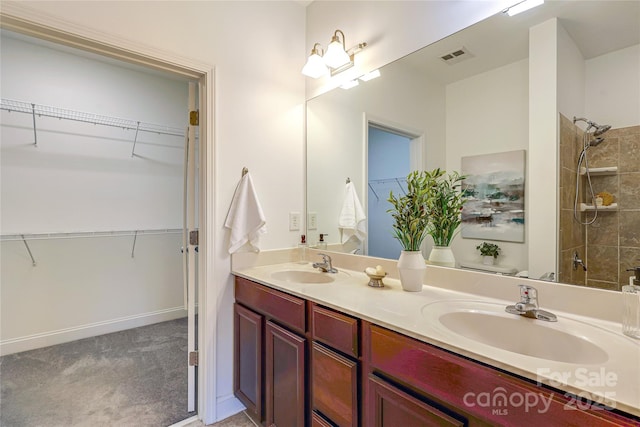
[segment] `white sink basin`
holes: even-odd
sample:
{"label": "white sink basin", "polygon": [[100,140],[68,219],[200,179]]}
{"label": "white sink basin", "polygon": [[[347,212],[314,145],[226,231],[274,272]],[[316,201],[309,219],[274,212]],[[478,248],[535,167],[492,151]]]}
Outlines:
{"label": "white sink basin", "polygon": [[442,301],[426,305],[422,309],[422,313],[434,327],[446,334],[451,334],[492,347],[527,356],[559,362],[581,364],[601,364],[609,361],[609,356],[605,348],[607,338],[611,339],[614,335],[604,330],[579,321],[560,317],[556,323],[527,318],[505,312],[503,305],[478,301],[459,301]]}
{"label": "white sink basin", "polygon": [[281,270],[271,274],[272,279],[295,283],[302,283],[306,284],[315,283],[327,283],[334,282],[340,273],[325,273],[318,271],[296,270]]}

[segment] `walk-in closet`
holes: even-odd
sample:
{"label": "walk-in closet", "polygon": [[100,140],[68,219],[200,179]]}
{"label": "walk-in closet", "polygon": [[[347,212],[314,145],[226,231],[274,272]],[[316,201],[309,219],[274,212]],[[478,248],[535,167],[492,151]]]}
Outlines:
{"label": "walk-in closet", "polygon": [[189,106],[196,92],[189,79],[2,30],[0,153],[0,386],[0,426],[83,426],[110,425],[167,426],[193,415],[193,395],[188,408],[188,390],[194,391],[195,372],[188,365],[188,345],[195,346],[193,315],[189,322],[187,306],[195,307],[195,292],[186,283],[194,280],[197,252],[184,250],[188,233],[182,232],[190,216],[191,229],[197,227],[193,200],[185,200],[185,194],[197,195],[195,166],[198,153],[196,130],[189,126]]}

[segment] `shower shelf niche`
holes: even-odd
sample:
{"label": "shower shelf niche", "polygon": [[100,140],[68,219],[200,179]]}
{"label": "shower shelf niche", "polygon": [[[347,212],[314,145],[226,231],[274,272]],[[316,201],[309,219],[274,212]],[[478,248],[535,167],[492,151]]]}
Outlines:
{"label": "shower shelf niche", "polygon": [[[612,166],[608,167],[603,167],[589,168],[589,172],[591,176],[606,175],[613,175],[617,174],[618,169],[617,166]],[[581,175],[586,175],[586,169],[585,167],[581,167],[580,172]]]}
{"label": "shower shelf niche", "polygon": [[[618,207],[617,203],[612,203],[611,205],[605,206],[598,206],[597,209],[598,212],[609,211],[617,211]],[[580,203],[580,210],[581,212],[590,211],[595,211],[595,207],[593,205],[589,205],[584,203]]]}

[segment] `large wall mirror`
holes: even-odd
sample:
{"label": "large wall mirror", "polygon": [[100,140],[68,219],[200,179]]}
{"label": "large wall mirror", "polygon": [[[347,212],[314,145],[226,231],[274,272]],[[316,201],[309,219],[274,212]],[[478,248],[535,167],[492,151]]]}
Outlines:
{"label": "large wall mirror", "polygon": [[[323,233],[329,249],[395,259],[401,250],[391,233],[391,218],[387,213],[389,192],[402,193],[406,176],[411,170],[443,168],[449,171],[461,171],[463,157],[518,151],[524,151],[525,179],[524,242],[455,237],[452,246],[458,264],[475,265],[482,262],[476,246],[485,240],[499,245],[502,251],[497,266],[533,278],[619,290],[631,274],[624,270],[640,263],[640,11],[640,1],[553,1],[514,17],[500,13],[381,68],[379,77],[347,89],[338,88],[307,101],[307,217],[307,236],[312,246]],[[352,182],[367,217],[366,238],[344,240],[339,225],[347,178]],[[586,152],[590,167],[596,172],[589,177],[595,193],[607,191],[614,197],[615,205],[601,210],[592,225],[579,224],[593,219],[593,211],[580,212],[580,203],[590,204],[588,183],[578,167],[586,130],[591,131]],[[552,137],[541,141],[536,132],[540,126],[532,107],[542,92],[552,93],[551,114]],[[589,144],[595,138],[586,121],[612,126],[597,143]],[[423,252],[427,258],[433,241],[428,237]],[[578,213],[573,213],[576,185],[578,189]],[[550,186],[548,191],[532,191],[542,183]],[[546,229],[534,225],[544,216]],[[549,76],[541,76],[540,68],[547,71],[554,66]],[[574,124],[573,117],[586,119]]]}

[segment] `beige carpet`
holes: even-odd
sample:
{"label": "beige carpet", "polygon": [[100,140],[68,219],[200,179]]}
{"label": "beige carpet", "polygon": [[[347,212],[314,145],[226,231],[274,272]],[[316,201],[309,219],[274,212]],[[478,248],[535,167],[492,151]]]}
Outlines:
{"label": "beige carpet", "polygon": [[186,366],[187,324],[184,318],[30,351],[0,357],[0,427],[159,427],[168,426],[192,416],[186,409],[187,370]]}

